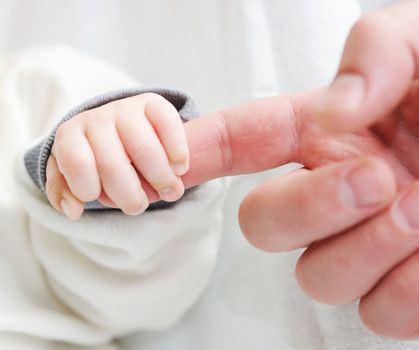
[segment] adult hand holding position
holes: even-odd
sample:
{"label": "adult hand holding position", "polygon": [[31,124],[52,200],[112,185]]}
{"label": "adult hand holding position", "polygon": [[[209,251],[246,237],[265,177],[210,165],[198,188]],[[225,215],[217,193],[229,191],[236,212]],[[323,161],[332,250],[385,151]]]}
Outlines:
{"label": "adult hand holding position", "polygon": [[[400,338],[419,338],[419,195],[419,183],[415,181],[419,174],[419,91],[418,74],[419,50],[419,1],[406,1],[380,11],[366,15],[355,24],[348,38],[336,80],[327,89],[297,95],[268,98],[193,121],[187,128],[191,149],[191,170],[184,180],[190,184],[217,176],[258,171],[274,167],[290,161],[302,162],[306,168],[273,180],[260,186],[247,196],[240,209],[240,221],[243,231],[250,242],[263,250],[277,252],[308,246],[297,266],[297,277],[303,289],[316,300],[331,304],[347,303],[360,298],[359,313],[366,326],[378,334]],[[206,135],[203,140],[196,135]]]}

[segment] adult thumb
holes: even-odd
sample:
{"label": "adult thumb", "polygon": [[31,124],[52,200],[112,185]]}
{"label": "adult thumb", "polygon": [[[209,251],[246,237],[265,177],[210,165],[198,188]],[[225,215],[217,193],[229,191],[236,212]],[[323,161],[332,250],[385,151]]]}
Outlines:
{"label": "adult thumb", "polygon": [[419,1],[405,1],[379,11],[366,14],[357,21],[348,36],[336,78],[320,97],[316,112],[316,119],[325,128],[339,132],[349,132],[365,128],[395,109],[408,91],[413,81],[418,75],[417,68],[419,56]]}

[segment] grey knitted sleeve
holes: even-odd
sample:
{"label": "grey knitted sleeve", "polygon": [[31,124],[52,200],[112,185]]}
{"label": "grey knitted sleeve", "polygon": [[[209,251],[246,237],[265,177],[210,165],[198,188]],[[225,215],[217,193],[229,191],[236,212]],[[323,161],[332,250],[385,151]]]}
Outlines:
{"label": "grey knitted sleeve", "polygon": [[[198,116],[198,111],[195,104],[189,96],[181,91],[158,87],[156,88],[134,88],[112,92],[96,97],[85,102],[73,109],[62,118],[50,134],[38,144],[25,153],[24,158],[26,168],[30,176],[39,189],[45,193],[46,179],[46,166],[55,138],[56,131],[60,125],[84,111],[96,108],[113,101],[149,92],[157,93],[169,101],[177,110],[183,122],[188,121]],[[86,203],[86,209],[110,209],[95,201]],[[162,208],[170,204],[163,202],[158,202],[150,205],[150,209]]]}

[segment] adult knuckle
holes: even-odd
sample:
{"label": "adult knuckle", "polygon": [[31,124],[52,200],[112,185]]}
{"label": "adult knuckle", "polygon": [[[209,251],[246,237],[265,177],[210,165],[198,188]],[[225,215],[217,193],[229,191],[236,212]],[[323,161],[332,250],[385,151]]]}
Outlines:
{"label": "adult knuckle", "polygon": [[392,281],[389,285],[390,289],[390,297],[400,299],[404,301],[404,303],[412,303],[412,305],[416,305],[419,301],[419,278],[416,274],[407,272],[402,269],[402,270],[394,272]]}
{"label": "adult knuckle", "polygon": [[227,125],[227,120],[222,112],[218,112],[216,115],[215,120],[216,129],[217,133],[216,138],[217,144],[220,151],[220,156],[222,160],[223,168],[226,175],[230,174],[234,167],[232,147],[231,143],[231,139]]}
{"label": "adult knuckle", "polygon": [[361,17],[356,21],[351,30],[350,36],[369,36],[381,28],[383,24],[389,20],[389,16],[382,12],[378,11],[374,11],[366,14]]}
{"label": "adult knuckle", "polygon": [[377,232],[377,228],[369,226],[370,227],[362,227],[358,230],[358,234],[361,244],[361,245],[366,251],[370,251],[372,252],[384,250],[384,252],[387,247],[383,244],[385,244],[381,238],[383,236],[379,234],[383,231],[381,231]]}

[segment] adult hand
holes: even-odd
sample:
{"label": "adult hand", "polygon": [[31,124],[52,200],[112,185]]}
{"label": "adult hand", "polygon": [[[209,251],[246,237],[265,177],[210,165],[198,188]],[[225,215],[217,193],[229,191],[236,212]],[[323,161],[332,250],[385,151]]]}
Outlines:
{"label": "adult hand", "polygon": [[241,228],[250,242],[261,249],[274,252],[308,247],[297,264],[297,277],[303,289],[316,300],[332,304],[348,303],[360,297],[359,312],[364,323],[376,333],[397,338],[419,338],[419,184],[413,180],[419,175],[419,86],[418,82],[419,40],[419,1],[407,1],[378,12],[366,15],[355,24],[348,39],[336,80],[329,88],[296,95],[268,98],[206,116],[187,124],[187,133],[191,151],[191,169],[184,179],[186,186],[221,176],[265,170],[292,161],[302,162],[306,168],[268,182],[255,189],[242,203],[240,214]]}

